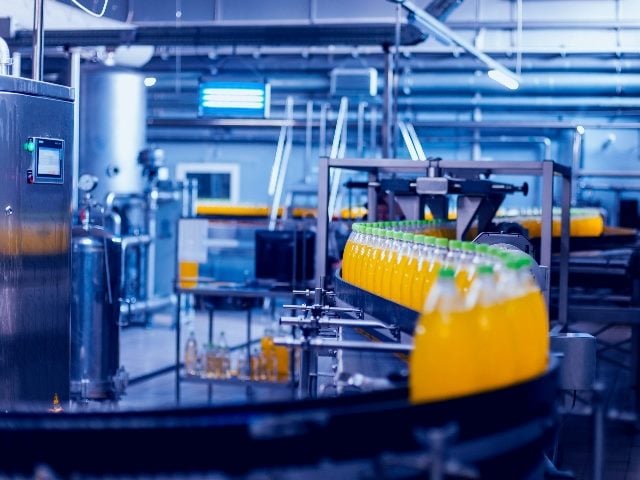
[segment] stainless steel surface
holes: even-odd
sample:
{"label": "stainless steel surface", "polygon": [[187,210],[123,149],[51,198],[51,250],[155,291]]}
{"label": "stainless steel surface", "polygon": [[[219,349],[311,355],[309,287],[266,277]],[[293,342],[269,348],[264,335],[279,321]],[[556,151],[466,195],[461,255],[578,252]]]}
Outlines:
{"label": "stainless steel surface", "polygon": [[281,337],[274,337],[274,344],[289,347],[298,347],[307,348],[315,350],[320,349],[336,349],[366,351],[398,353],[409,353],[413,351],[413,344],[388,343],[365,341],[332,340],[321,338],[314,338],[307,341],[301,339],[297,339]]}
{"label": "stainless steel surface", "polygon": [[[349,102],[347,97],[342,97],[340,103],[336,125],[330,153],[330,158],[334,159],[339,158],[343,158],[346,150],[347,140],[347,125]],[[330,191],[327,209],[330,222],[336,213],[338,196],[342,172],[339,170],[333,170],[330,174]]]}
{"label": "stainless steel surface", "polygon": [[596,379],[596,353],[597,347],[595,337],[589,334],[583,333],[562,333],[550,335],[550,346],[551,352],[562,354],[562,358],[560,363],[559,388],[566,390],[592,390]]}
{"label": "stainless steel surface", "polygon": [[80,162],[80,100],[81,78],[81,53],[80,49],[72,49],[70,56],[70,67],[69,71],[70,81],[70,87],[74,89],[75,98],[77,99],[74,104],[74,126],[72,158],[72,207],[74,211],[78,209],[78,185]]}
{"label": "stainless steel surface", "polygon": [[[269,219],[269,229],[274,230],[276,226],[278,216],[279,208],[281,204],[285,181],[288,170],[288,166],[293,144],[293,133],[291,125],[286,127],[282,127],[277,149],[276,156],[273,164],[271,180],[269,186],[269,193],[272,197],[272,202]],[[293,97],[289,96],[286,101],[285,112],[287,120],[293,121],[294,101]]]}
{"label": "stainless steel surface", "polygon": [[10,67],[12,63],[12,57],[8,45],[4,39],[4,38],[0,37],[0,76],[10,75]]}
{"label": "stainless steel surface", "polygon": [[100,228],[93,227],[86,230],[80,226],[73,229],[72,250],[72,266],[73,298],[71,310],[71,359],[70,364],[71,396],[78,399],[114,399],[120,395],[115,388],[114,379],[119,367],[120,291],[118,278],[119,264],[118,252],[121,247],[114,241],[114,237]]}
{"label": "stainless steel surface", "polygon": [[146,88],[143,82],[144,76],[140,73],[117,69],[83,68],[82,73],[81,86],[80,121],[82,128],[80,134],[80,163],[79,174],[89,173],[96,176],[101,180],[95,195],[98,200],[103,199],[108,192],[125,193],[133,193],[142,191],[142,180],[140,168],[137,162],[139,152],[144,148],[146,140]]}
{"label": "stainless steel surface", "polygon": [[34,15],[32,40],[32,79],[40,82],[43,78],[44,42],[44,0],[34,0]]}
{"label": "stainless steel surface", "polygon": [[384,67],[385,77],[383,103],[382,124],[381,128],[382,148],[382,157],[389,158],[393,156],[392,147],[394,132],[394,126],[392,122],[393,114],[393,104],[395,100],[393,93],[394,74],[393,55],[386,47],[385,54],[385,62]]}
{"label": "stainless steel surface", "polygon": [[[70,247],[71,237],[70,220],[71,196],[69,178],[64,184],[28,184],[26,171],[31,155],[23,149],[23,144],[30,135],[65,140],[64,172],[70,171],[70,147],[73,142],[73,106],[71,91],[67,88],[11,77],[0,77],[0,124],[5,125],[0,130],[0,158],[3,164],[0,174],[0,206],[11,206],[14,214],[0,216],[0,369],[0,399],[8,402],[23,401],[37,401],[50,402],[55,392],[64,400],[69,394],[69,325],[71,284],[70,275]],[[37,93],[46,91],[55,92],[66,99],[48,98]]]}

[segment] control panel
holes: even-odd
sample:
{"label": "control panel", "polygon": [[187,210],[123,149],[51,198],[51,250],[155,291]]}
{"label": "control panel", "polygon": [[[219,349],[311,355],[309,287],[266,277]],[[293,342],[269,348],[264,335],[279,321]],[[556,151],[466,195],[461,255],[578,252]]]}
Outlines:
{"label": "control panel", "polygon": [[27,183],[34,184],[62,184],[64,181],[64,141],[59,139],[44,138],[38,137],[29,137],[23,147],[31,156],[30,166],[27,170]]}

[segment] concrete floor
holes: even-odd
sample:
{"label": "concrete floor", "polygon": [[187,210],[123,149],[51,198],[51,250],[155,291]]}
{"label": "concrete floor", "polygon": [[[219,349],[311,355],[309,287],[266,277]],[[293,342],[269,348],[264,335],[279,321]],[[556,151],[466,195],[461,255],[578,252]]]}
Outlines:
{"label": "concrete floor", "polygon": [[[640,434],[626,413],[632,409],[634,393],[630,386],[630,373],[601,361],[597,373],[606,386],[605,407],[611,417],[618,418],[606,420],[605,437],[605,464],[603,480],[629,480],[640,479]],[[121,360],[132,379],[162,368],[173,366],[175,361],[175,331],[172,327],[172,316],[158,314],[149,328],[133,327],[123,329],[121,339]],[[558,447],[555,456],[557,466],[561,469],[572,471],[578,480],[594,480],[593,469],[593,417],[589,415],[590,409],[578,401],[571,414],[562,416]],[[130,386],[119,404],[120,409],[172,408],[176,406],[175,387],[175,375],[172,371]],[[182,382],[181,387],[181,406],[244,402],[249,400],[245,386],[215,385],[210,396],[206,385]],[[237,310],[217,311],[215,318],[215,339],[223,330],[231,347],[244,344],[246,340],[246,312]],[[405,364],[393,357],[381,358],[372,354],[347,354],[348,364],[362,366],[366,375],[382,375],[402,369]],[[276,317],[260,309],[254,309],[253,314],[253,340],[259,339],[266,328],[277,328]],[[253,401],[285,399],[290,398],[291,392],[286,389],[256,388],[253,397]],[[207,312],[198,312],[193,321],[194,330],[200,345],[207,340],[208,333]],[[629,336],[629,328],[617,327],[604,335],[609,340],[620,340]],[[186,339],[187,328],[183,328],[182,344]],[[589,331],[592,327],[584,324],[580,330]],[[328,372],[331,365],[325,364],[323,368]],[[244,349],[236,354],[245,354]]]}

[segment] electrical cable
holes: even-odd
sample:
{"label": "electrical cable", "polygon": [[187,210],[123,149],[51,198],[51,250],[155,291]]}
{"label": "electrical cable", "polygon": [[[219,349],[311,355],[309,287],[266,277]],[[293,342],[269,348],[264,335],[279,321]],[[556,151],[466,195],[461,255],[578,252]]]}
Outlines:
{"label": "electrical cable", "polygon": [[100,18],[104,16],[108,5],[109,4],[109,0],[104,0],[104,4],[99,14],[91,10],[85,6],[78,0],[71,0],[76,6],[86,13],[97,18]]}

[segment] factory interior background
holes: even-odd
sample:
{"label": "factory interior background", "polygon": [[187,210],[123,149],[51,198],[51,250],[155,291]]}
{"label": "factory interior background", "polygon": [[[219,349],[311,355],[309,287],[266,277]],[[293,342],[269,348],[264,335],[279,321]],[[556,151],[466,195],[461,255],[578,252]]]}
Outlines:
{"label": "factory interior background", "polygon": [[[639,411],[640,279],[638,240],[640,187],[640,0],[0,0],[0,160],[0,295],[0,420],[0,474],[9,478],[185,477],[226,478],[640,479]],[[106,459],[106,445],[120,446]]]}

